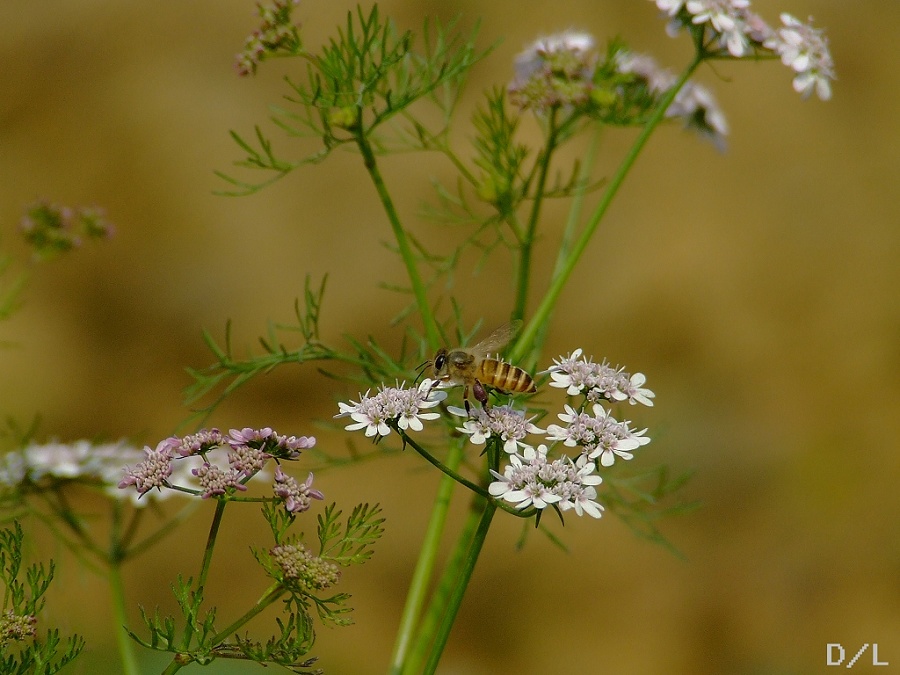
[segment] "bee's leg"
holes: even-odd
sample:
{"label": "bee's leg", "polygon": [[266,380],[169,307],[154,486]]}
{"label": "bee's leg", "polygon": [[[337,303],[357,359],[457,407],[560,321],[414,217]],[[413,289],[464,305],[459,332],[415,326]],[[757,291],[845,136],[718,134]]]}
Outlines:
{"label": "bee's leg", "polygon": [[467,415],[467,417],[470,416],[470,405],[468,400],[468,396],[469,388],[467,384],[464,387],[463,399],[464,405]]}
{"label": "bee's leg", "polygon": [[480,402],[485,410],[487,409],[488,394],[483,385],[478,379],[475,379],[473,385],[473,394],[476,399]]}

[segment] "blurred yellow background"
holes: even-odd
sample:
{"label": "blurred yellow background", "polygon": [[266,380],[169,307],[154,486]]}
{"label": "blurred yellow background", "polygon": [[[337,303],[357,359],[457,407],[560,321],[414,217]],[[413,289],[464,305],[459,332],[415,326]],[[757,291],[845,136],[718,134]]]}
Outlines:
{"label": "blurred yellow background", "polygon": [[[633,469],[668,462],[676,471],[696,471],[683,496],[703,502],[699,511],[660,524],[685,559],[637,539],[614,516],[590,523],[566,519],[567,555],[539,536],[517,553],[518,522],[498,516],[439,673],[803,673],[824,671],[827,643],[839,642],[852,654],[864,643],[878,643],[880,660],[900,665],[900,538],[897,531],[900,418],[900,236],[898,87],[900,4],[881,0],[757,0],[753,7],[774,25],[782,10],[826,28],[838,73],[832,102],[802,101],[790,88],[791,73],[778,63],[718,64],[697,76],[714,89],[732,128],[726,155],[670,125],[655,135],[562,297],[545,358],[579,347],[647,374],[658,405],[633,415],[655,439],[635,458]],[[268,318],[288,322],[306,275],[330,274],[321,326],[326,340],[374,335],[396,351],[401,333],[387,324],[403,301],[377,284],[403,280],[397,260],[379,244],[391,234],[357,157],[341,153],[250,198],[213,196],[222,185],[212,172],[241,157],[227,131],[250,133],[285,92],[281,62],[246,80],[234,76],[230,63],[256,22],[253,2],[234,0],[184,3],[8,0],[0,5],[0,233],[3,250],[26,256],[15,230],[24,206],[40,196],[65,205],[102,205],[119,230],[115,238],[34,270],[22,310],[0,328],[1,413],[26,422],[40,412],[43,438],[133,438],[153,444],[183,421],[184,368],[212,361],[199,336],[204,327],[221,339],[226,318],[234,320],[234,345],[253,347]],[[355,627],[320,631],[316,653],[327,673],[383,674],[438,476],[411,454],[317,477],[317,487],[346,507],[362,501],[383,503],[388,529],[371,563],[345,573],[342,587],[354,595]],[[504,40],[473,73],[464,107],[470,111],[482,90],[508,80],[514,55],[536,36],[569,28],[588,30],[602,40],[617,35],[676,70],[690,56],[687,38],[669,39],[652,3],[632,0],[532,2],[394,2],[381,5],[404,28],[420,29],[423,14],[460,15],[466,28],[482,17],[480,45]],[[317,434],[321,446],[340,451],[346,439],[315,425],[357,392],[319,375],[313,367],[284,367],[238,392],[210,420],[221,428],[268,425],[288,434]],[[61,558],[60,590],[47,615],[65,631],[86,634],[89,649],[67,673],[114,672],[108,595],[102,583],[44,538],[39,552]],[[204,504],[189,525],[126,569],[130,605],[171,607],[169,585],[178,573],[195,574],[212,505]],[[261,543],[257,513],[227,523],[212,580],[223,616],[255,599],[265,586],[247,549]],[[421,202],[433,199],[428,178],[453,176],[441,160],[400,155],[385,160],[385,172],[408,223],[417,222]],[[504,321],[513,293],[507,266],[499,265],[472,279],[460,270],[466,320]],[[305,0],[298,11],[308,46],[320,44],[353,4]],[[602,169],[610,172],[632,136],[615,132],[606,137]],[[545,281],[561,223],[547,229],[536,283]],[[467,501],[459,496],[451,529],[459,525]],[[293,146],[268,126],[285,156]],[[214,672],[257,672],[252,668],[216,666]]]}

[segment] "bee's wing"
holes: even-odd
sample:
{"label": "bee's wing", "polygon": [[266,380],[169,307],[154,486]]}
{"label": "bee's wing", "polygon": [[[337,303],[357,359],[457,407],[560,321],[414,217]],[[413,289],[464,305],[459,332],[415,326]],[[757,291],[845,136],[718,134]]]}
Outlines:
{"label": "bee's wing", "polygon": [[486,356],[499,353],[511,339],[515,336],[522,324],[522,320],[515,320],[501,326],[495,330],[487,337],[483,340],[469,349],[469,351],[480,356]]}

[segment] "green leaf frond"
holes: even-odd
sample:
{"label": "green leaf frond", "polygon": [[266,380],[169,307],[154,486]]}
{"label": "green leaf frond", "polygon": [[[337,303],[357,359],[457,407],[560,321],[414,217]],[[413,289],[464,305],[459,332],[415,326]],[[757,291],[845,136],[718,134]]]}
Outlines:
{"label": "green leaf frond", "polygon": [[20,524],[15,520],[12,527],[0,530],[0,577],[4,585],[3,601],[0,611],[0,672],[14,674],[39,673],[51,675],[57,672],[79,655],[86,645],[84,639],[78,635],[71,636],[63,643],[58,630],[49,628],[41,638],[34,627],[39,621],[38,617],[44,605],[44,597],[53,579],[55,566],[52,560],[46,567],[42,564],[33,564],[24,569],[25,583],[20,580],[23,562],[24,533]]}
{"label": "green leaf frond", "polygon": [[342,566],[362,563],[369,559],[373,553],[372,547],[383,533],[384,518],[380,517],[381,509],[379,505],[360,504],[355,507],[343,525],[340,520],[342,512],[337,509],[335,503],[327,506],[324,513],[318,516],[318,535],[320,546],[319,557]]}
{"label": "green leaf frond", "polygon": [[[315,289],[307,276],[302,306],[299,298],[295,303],[296,324],[269,323],[267,335],[258,339],[265,353],[241,359],[234,356],[231,340],[231,322],[226,323],[224,344],[220,346],[209,332],[203,331],[203,338],[216,360],[213,364],[202,369],[187,368],[187,372],[194,381],[184,391],[186,405],[190,405],[218,389],[222,389],[212,403],[198,410],[195,416],[206,417],[229,395],[241,386],[258,375],[266,373],[283,364],[341,359],[340,354],[320,341],[318,327],[326,279]],[[289,334],[299,333],[303,342],[299,347],[289,348],[281,341],[284,333]]]}
{"label": "green leaf frond", "polygon": [[690,472],[672,476],[668,466],[660,466],[632,476],[604,475],[604,481],[598,499],[607,511],[615,515],[637,536],[663,546],[679,557],[683,557],[681,553],[663,534],[655,524],[664,517],[687,514],[700,506],[698,501],[685,501],[676,496],[691,478]]}
{"label": "green leaf frond", "polygon": [[391,20],[383,20],[375,4],[367,14],[360,7],[348,13],[346,23],[317,55],[302,50],[296,55],[306,60],[302,78],[286,77],[291,93],[285,97],[293,106],[273,109],[272,122],[289,137],[317,138],[321,143],[320,149],[302,159],[288,160],[276,158],[272,143],[257,126],[253,143],[233,131],[232,138],[246,154],[245,159],[236,163],[239,167],[272,172],[271,179],[253,182],[244,181],[223,173],[216,174],[232,187],[224,193],[237,195],[253,193],[303,165],[320,162],[336,148],[355,143],[357,136],[365,136],[378,152],[389,152],[387,141],[375,137],[374,131],[389,119],[407,111],[417,101],[428,100],[442,112],[443,130],[428,133],[425,126],[410,115],[406,115],[404,130],[396,136],[407,147],[425,148],[425,140],[444,133],[469,68],[487,52],[476,52],[474,41],[477,30],[465,38],[455,32],[456,20],[445,24],[435,20],[425,20],[420,51],[413,31],[399,32]]}

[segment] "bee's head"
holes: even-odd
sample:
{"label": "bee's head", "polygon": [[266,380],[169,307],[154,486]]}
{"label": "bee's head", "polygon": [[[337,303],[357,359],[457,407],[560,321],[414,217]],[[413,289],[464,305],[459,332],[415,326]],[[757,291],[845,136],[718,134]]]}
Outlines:
{"label": "bee's head", "polygon": [[440,348],[431,362],[433,376],[438,379],[445,373],[447,365],[447,355],[448,353],[446,348]]}

